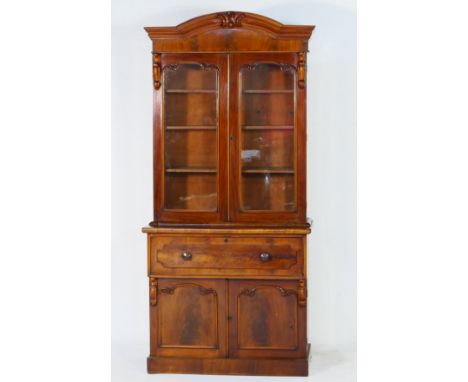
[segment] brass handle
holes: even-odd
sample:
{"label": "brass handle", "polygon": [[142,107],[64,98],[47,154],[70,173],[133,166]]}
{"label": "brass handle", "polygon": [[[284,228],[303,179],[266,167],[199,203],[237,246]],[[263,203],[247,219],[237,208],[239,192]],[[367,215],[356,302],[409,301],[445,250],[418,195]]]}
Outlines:
{"label": "brass handle", "polygon": [[259,257],[262,262],[266,262],[270,260],[271,260],[271,255],[268,253],[261,253],[259,256]]}
{"label": "brass handle", "polygon": [[182,252],[181,256],[183,260],[188,261],[192,259],[192,254],[189,252],[186,251]]}

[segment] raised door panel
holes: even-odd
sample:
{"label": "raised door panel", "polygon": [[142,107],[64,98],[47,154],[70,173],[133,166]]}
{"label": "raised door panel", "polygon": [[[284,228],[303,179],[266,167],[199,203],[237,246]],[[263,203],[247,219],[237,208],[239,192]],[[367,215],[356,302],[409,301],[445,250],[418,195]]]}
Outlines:
{"label": "raised door panel", "polygon": [[226,117],[227,83],[227,56],[216,54],[162,54],[160,58],[161,86],[155,90],[155,113],[154,117],[155,135],[155,220],[176,223],[202,223],[219,222],[225,220],[227,213],[227,124]]}
{"label": "raised door panel", "polygon": [[226,284],[225,280],[157,279],[152,279],[156,284],[151,303],[151,349],[153,355],[175,357],[223,357],[226,353]]}
{"label": "raised door panel", "polygon": [[232,221],[253,222],[305,222],[305,90],[298,85],[298,54],[251,53],[251,54],[232,54],[230,100],[230,108],[236,112],[230,114],[230,134],[232,138],[230,148],[231,165],[230,170],[232,186],[230,196],[230,215]]}
{"label": "raised door panel", "polygon": [[301,289],[305,286],[298,281],[268,281],[229,281],[229,310],[230,314],[229,329],[229,353],[230,357],[249,358],[267,357],[272,358],[306,358],[306,321],[305,298]]}

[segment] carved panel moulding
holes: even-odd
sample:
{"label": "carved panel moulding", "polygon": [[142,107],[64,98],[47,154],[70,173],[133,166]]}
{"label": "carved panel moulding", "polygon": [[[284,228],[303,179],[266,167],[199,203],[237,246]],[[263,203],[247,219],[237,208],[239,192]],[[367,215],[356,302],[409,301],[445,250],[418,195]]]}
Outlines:
{"label": "carved panel moulding", "polygon": [[217,18],[220,19],[220,26],[223,28],[234,28],[241,27],[242,25],[242,19],[246,17],[244,13],[229,11],[228,12],[224,12],[220,13],[217,14]]}
{"label": "carved panel moulding", "polygon": [[204,63],[194,62],[195,63],[175,64],[165,64],[162,70],[170,70],[175,71],[177,70],[184,65],[191,65],[200,67],[200,69],[205,70],[219,70],[218,66],[214,64],[208,64]]}
{"label": "carved panel moulding", "polygon": [[281,71],[286,72],[295,72],[297,69],[294,65],[276,62],[268,61],[264,61],[266,62],[259,62],[251,64],[245,64],[241,65],[241,68],[244,68],[248,70],[254,70],[258,68],[259,66],[267,64],[275,65],[279,66]]}
{"label": "carved panel moulding", "polygon": [[267,288],[269,287],[278,289],[282,296],[284,297],[297,294],[296,291],[288,289],[283,288],[278,286],[261,286],[263,287],[255,288],[247,288],[242,290],[239,295],[246,295],[250,297],[253,297],[258,289],[263,288]]}
{"label": "carved panel moulding", "polygon": [[212,294],[216,296],[216,292],[214,289],[210,288],[206,288],[200,285],[194,284],[177,284],[177,285],[170,287],[161,288],[159,293],[170,294],[174,294],[174,291],[179,287],[197,287],[199,291],[200,294],[203,295]]}

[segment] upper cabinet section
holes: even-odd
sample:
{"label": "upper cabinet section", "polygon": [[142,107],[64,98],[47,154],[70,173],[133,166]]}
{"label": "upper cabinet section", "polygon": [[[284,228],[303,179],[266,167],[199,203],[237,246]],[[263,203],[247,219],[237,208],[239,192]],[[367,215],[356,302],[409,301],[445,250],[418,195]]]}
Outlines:
{"label": "upper cabinet section", "polygon": [[241,12],[221,12],[198,17],[174,27],[145,27],[153,43],[154,133],[154,224],[236,224],[261,225],[306,224],[306,180],[306,115],[305,111],[306,83],[306,57],[308,40],[314,27],[285,25],[263,16]]}
{"label": "upper cabinet section", "polygon": [[248,51],[295,52],[308,51],[308,41],[315,26],[301,25],[284,25],[272,19],[254,13],[229,11],[209,14],[194,18],[174,27],[150,27],[144,28],[153,42],[153,51],[162,52],[244,52]]}

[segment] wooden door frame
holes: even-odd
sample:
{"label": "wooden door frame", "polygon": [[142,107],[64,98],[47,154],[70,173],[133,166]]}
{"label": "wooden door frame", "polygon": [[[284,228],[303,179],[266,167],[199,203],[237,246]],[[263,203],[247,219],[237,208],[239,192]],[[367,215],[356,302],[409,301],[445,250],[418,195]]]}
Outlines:
{"label": "wooden door frame", "polygon": [[[227,308],[227,282],[223,279],[192,279],[188,278],[180,279],[160,278],[150,277],[150,356],[174,357],[211,358],[221,358],[226,357],[228,351],[227,326],[226,314]],[[160,300],[162,294],[169,295],[173,294],[176,288],[189,287],[199,288],[201,295],[211,295],[215,296],[217,303],[217,336],[218,342],[217,346],[213,347],[179,346],[175,347],[168,346],[162,347],[160,345],[159,315],[161,307]]]}
{"label": "wooden door frame", "polygon": [[[306,301],[301,299],[301,294],[299,280],[260,280],[238,279],[238,280],[228,280],[228,291],[229,295],[228,300],[229,317],[228,332],[228,345],[229,357],[238,358],[259,358],[263,357],[270,358],[306,358],[307,354],[307,335]],[[262,349],[258,348],[252,349],[240,349],[238,345],[238,300],[240,295],[245,294],[250,295],[251,292],[255,293],[255,290],[264,287],[270,287],[277,288],[283,296],[295,295],[296,299],[296,304],[297,330],[296,334],[297,346],[293,349]]]}
{"label": "wooden door frame", "polygon": [[[299,66],[299,53],[263,53],[234,53],[230,55],[229,70],[230,85],[229,92],[229,134],[230,138],[229,153],[230,164],[229,169],[229,216],[231,221],[238,222],[273,223],[306,223],[306,110],[305,106],[306,98],[306,86],[299,86],[298,76]],[[257,63],[270,63],[292,65],[295,71],[295,146],[294,150],[295,156],[294,160],[295,178],[295,193],[296,209],[292,211],[243,211],[241,207],[241,158],[240,154],[241,146],[241,135],[239,117],[240,103],[240,89],[239,72],[242,65],[256,64]]]}
{"label": "wooden door frame", "polygon": [[[227,105],[228,95],[228,55],[211,53],[152,53],[159,56],[158,61],[161,85],[154,89],[153,122],[153,132],[154,196],[154,221],[151,225],[156,225],[159,221],[167,223],[219,223],[227,220],[227,203],[228,171],[227,167],[228,157]],[[187,64],[192,63],[204,65],[215,65],[219,68],[218,87],[218,120],[217,143],[218,152],[217,159],[217,211],[203,211],[173,210],[164,208],[164,165],[164,129],[165,125],[164,118],[164,71],[170,65]]]}

